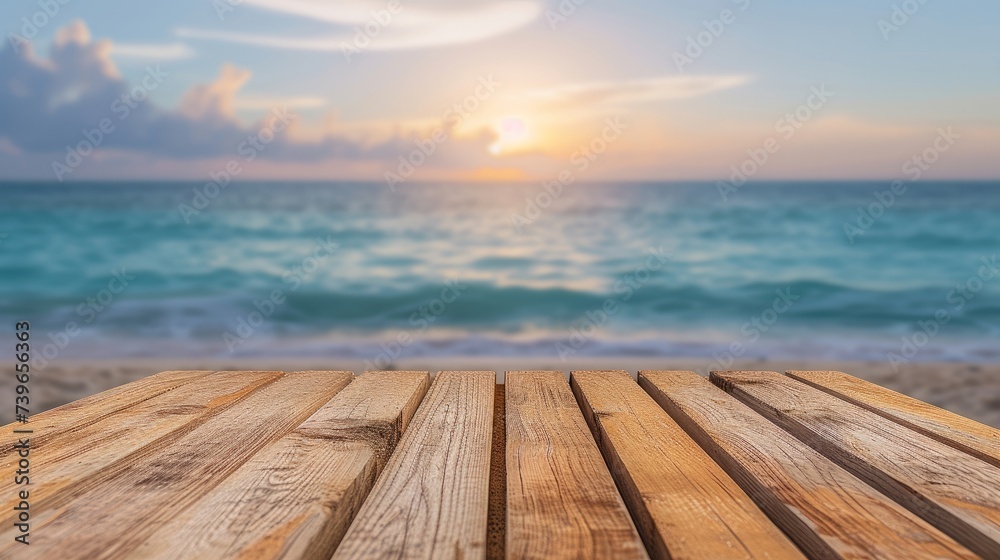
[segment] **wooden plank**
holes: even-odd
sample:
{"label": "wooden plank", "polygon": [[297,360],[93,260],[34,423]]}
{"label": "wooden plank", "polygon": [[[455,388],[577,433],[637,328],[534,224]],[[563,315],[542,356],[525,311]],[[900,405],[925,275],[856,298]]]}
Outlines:
{"label": "wooden plank", "polygon": [[447,371],[438,373],[412,422],[337,550],[333,558],[485,558],[486,544],[493,396],[496,372],[465,372]]}
{"label": "wooden plank", "polygon": [[10,547],[17,546],[17,558],[100,558],[123,557],[136,548],[162,524],[182,512],[227,477],[259,450],[297,426],[347,384],[354,376],[348,372],[300,372],[288,374],[256,391],[222,413],[213,416],[168,447],[143,457],[101,485],[79,496],[64,507],[43,513],[32,520],[32,546],[15,544],[0,552],[0,557],[11,553]]}
{"label": "wooden plank", "polygon": [[712,381],[852,473],[892,498],[973,551],[986,557],[1000,557],[1000,469],[873,413],[790,378],[773,372],[711,372]]}
{"label": "wooden plank", "polygon": [[31,415],[27,424],[13,423],[0,427],[0,455],[7,456],[12,450],[17,438],[12,430],[28,429],[32,430],[32,446],[39,446],[46,440],[57,435],[99,420],[123,409],[171,390],[183,384],[212,373],[209,371],[165,371],[84,398],[41,413]]}
{"label": "wooden plank", "polygon": [[428,372],[366,372],[316,412],[299,427],[260,452],[192,507],[160,529],[131,555],[137,558],[294,558],[326,560],[330,558],[410,421],[429,385]]}
{"label": "wooden plank", "polygon": [[648,558],[646,551],[562,372],[556,371],[512,371],[506,373],[507,473],[507,557],[511,559],[534,558]]}
{"label": "wooden plank", "polygon": [[[223,410],[263,385],[281,377],[281,372],[218,372],[202,377],[196,377],[179,387],[103,417],[99,420],[37,442],[30,436],[30,461],[39,467],[31,481],[30,498],[32,515],[67,502],[133,464],[141,455],[163,447],[189,431],[209,416]],[[18,488],[12,476],[0,479],[0,499],[6,500],[0,507],[3,528],[11,526]],[[12,451],[3,457],[3,464],[12,464],[18,457]]]}
{"label": "wooden plank", "polygon": [[974,554],[734,398],[712,385],[707,379],[688,371],[644,371],[639,373],[639,383],[740,485],[796,543],[811,558],[885,558],[890,559],[977,558]]}
{"label": "wooden plank", "polygon": [[787,371],[786,375],[859,406],[990,463],[1000,468],[1000,430],[974,421],[924,402],[841,372],[829,371]]}
{"label": "wooden plank", "polygon": [[635,382],[626,371],[574,371],[571,378],[571,386],[651,556],[657,558],[803,558],[802,554],[737,485]]}

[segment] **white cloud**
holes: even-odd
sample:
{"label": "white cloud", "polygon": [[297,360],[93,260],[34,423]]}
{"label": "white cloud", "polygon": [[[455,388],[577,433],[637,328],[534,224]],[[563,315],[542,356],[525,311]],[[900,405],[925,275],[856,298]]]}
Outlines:
{"label": "white cloud", "polygon": [[[413,3],[403,0],[398,11],[387,21],[377,24],[378,31],[364,48],[368,50],[393,50],[451,45],[481,41],[513,31],[535,21],[542,13],[543,3],[536,0],[524,0],[464,2],[445,1]],[[334,3],[320,0],[244,0],[245,4],[269,11],[302,17],[351,28],[324,36],[302,37],[283,35],[266,35],[201,29],[181,28],[175,30],[178,35],[185,37],[232,42],[277,48],[303,50],[336,51],[353,44],[356,35],[355,26],[364,26],[376,20],[374,13],[386,13],[388,2],[361,0],[342,0]]]}
{"label": "white cloud", "polygon": [[663,100],[672,100],[697,97],[743,85],[752,80],[747,75],[707,75],[705,76],[677,76],[650,78],[615,82],[596,82],[566,85],[530,93],[529,96],[545,103],[558,106],[577,105],[585,105],[592,106],[600,104],[629,103]]}
{"label": "white cloud", "polygon": [[189,46],[182,43],[162,44],[132,44],[114,43],[111,50],[111,55],[116,58],[125,58],[147,60],[175,60],[189,58],[195,55],[195,51]]}

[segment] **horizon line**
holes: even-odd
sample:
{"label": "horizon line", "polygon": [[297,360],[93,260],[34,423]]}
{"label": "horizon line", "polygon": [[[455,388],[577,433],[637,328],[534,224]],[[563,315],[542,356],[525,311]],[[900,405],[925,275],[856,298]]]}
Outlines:
{"label": "horizon line", "polygon": [[[943,178],[912,180],[904,178],[859,178],[847,179],[825,178],[803,178],[750,180],[737,188],[757,184],[794,183],[875,183],[901,181],[908,185],[935,183],[1000,183],[1000,177],[993,178]],[[99,183],[194,183],[211,182],[211,179],[174,178],[124,178],[102,179],[70,179],[62,181],[51,179],[34,179],[0,178],[0,186],[15,183],[65,185],[77,185]],[[586,180],[576,181],[563,187],[569,188],[575,185],[599,185],[698,184],[715,185],[719,183],[729,183],[728,179],[610,179],[606,180]],[[258,184],[279,182],[289,184],[355,184],[384,186],[385,181],[368,179],[248,179],[234,180],[231,184]],[[551,182],[552,180],[527,180],[505,181],[473,180],[469,181],[450,179],[446,180],[431,180],[409,181],[396,187],[435,185],[481,185],[500,186],[535,185]]]}

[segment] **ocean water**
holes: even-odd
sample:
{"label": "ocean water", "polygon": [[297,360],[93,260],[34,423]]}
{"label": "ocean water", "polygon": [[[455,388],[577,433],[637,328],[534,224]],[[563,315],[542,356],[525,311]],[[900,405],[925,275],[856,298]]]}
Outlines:
{"label": "ocean water", "polygon": [[0,189],[0,322],[31,321],[37,354],[50,361],[131,356],[214,357],[283,356],[347,358],[379,365],[417,356],[534,356],[552,360],[608,356],[743,358],[875,359],[1000,361],[1000,183],[910,183],[893,195],[889,183],[758,183],[722,196],[714,183],[572,185],[553,195],[538,185],[403,184],[394,192],[383,184],[247,182],[205,192],[205,183],[4,183]]}

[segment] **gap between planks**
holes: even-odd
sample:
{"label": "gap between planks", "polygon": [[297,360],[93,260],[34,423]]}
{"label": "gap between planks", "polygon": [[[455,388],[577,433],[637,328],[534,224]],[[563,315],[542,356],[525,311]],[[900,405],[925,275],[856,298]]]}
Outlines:
{"label": "gap between planks", "polygon": [[723,470],[625,371],[574,371],[571,384],[590,427],[652,557],[657,558],[777,559],[782,558],[803,558],[800,551]]}
{"label": "gap between planks", "polygon": [[711,381],[822,454],[944,532],[974,552],[988,558],[1000,558],[1000,469],[992,465],[874,413],[786,376],[773,372],[728,371],[711,373]]}
{"label": "gap between planks", "polygon": [[[33,531],[38,534],[30,547],[18,546],[18,558],[100,558],[121,557],[130,553],[163,524],[185,510],[236,470],[259,450],[301,424],[305,419],[342,389],[354,376],[348,372],[293,372],[265,385],[223,412],[212,416],[170,446],[144,456],[101,484],[78,496],[65,506],[45,512],[33,521]],[[0,551],[0,555],[11,554],[9,548]]]}
{"label": "gap between planks", "polygon": [[[184,384],[146,399],[141,399],[130,406],[106,415],[96,415],[96,420],[83,423],[61,432],[53,430],[48,437],[39,442],[31,435],[31,459],[35,464],[44,465],[44,474],[34,478],[31,491],[32,515],[37,517],[40,513],[67,503],[84,492],[110,479],[148,455],[165,448],[212,416],[227,409],[263,386],[281,377],[281,372],[229,372],[221,371],[194,378],[183,376]],[[0,497],[17,497],[13,478],[0,480]],[[13,500],[2,503],[3,527],[9,527],[6,511],[13,512]],[[100,405],[103,413],[108,405]]]}
{"label": "gap between planks", "polygon": [[[368,372],[353,381],[298,427],[258,453],[190,508],[162,527],[130,556],[141,559],[278,557],[323,560],[330,558],[410,421],[430,384],[427,372],[394,371],[390,372]],[[177,534],[186,536],[182,542],[177,542]]]}
{"label": "gap between planks", "polygon": [[466,372],[444,371],[436,376],[410,425],[336,551],[333,558],[484,558],[486,547],[495,382],[496,372]]}
{"label": "gap between planks", "polygon": [[512,371],[506,373],[507,471],[507,529],[506,554],[511,559],[538,558],[647,558],[647,553],[563,373],[558,371]]}
{"label": "gap between planks", "polygon": [[973,553],[736,399],[713,385],[707,379],[689,371],[641,371],[638,382],[701,446],[811,558],[867,558],[877,551],[879,558],[899,559],[978,558]]}
{"label": "gap between planks", "polygon": [[841,372],[829,371],[792,371],[785,372],[790,377],[884,417],[994,465],[1000,467],[1000,430],[975,421],[916,399]]}

